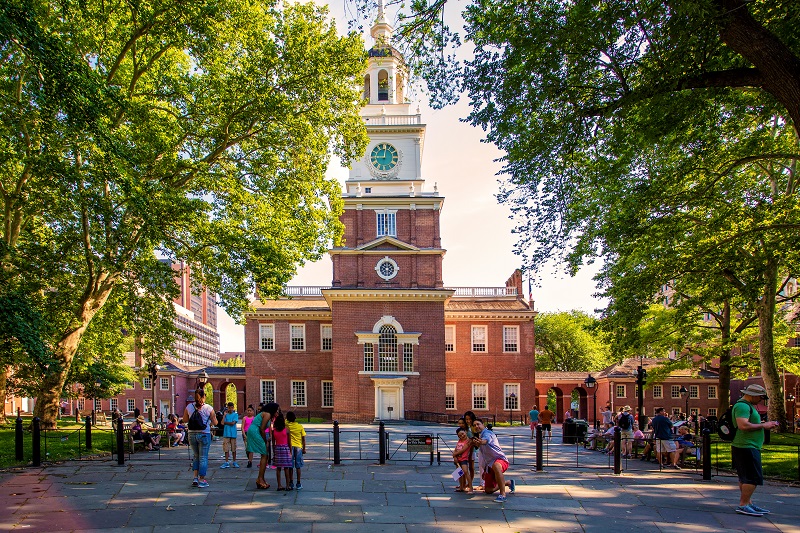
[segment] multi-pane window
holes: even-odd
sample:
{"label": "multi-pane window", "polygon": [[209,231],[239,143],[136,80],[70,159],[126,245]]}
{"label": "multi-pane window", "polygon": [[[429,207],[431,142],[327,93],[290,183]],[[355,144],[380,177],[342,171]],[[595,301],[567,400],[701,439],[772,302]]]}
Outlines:
{"label": "multi-pane window", "polygon": [[472,348],[472,352],[487,352],[487,326],[471,326]]}
{"label": "multi-pane window", "polygon": [[397,236],[396,227],[396,212],[384,211],[382,212],[377,212],[377,237],[388,236]]}
{"label": "multi-pane window", "polygon": [[82,411],[85,410],[85,402],[84,398],[81,398],[77,399],[77,409],[78,411]]}
{"label": "multi-pane window", "polygon": [[699,399],[699,386],[697,385],[690,385],[689,388],[689,398],[692,399]]}
{"label": "multi-pane window", "polygon": [[455,333],[456,325],[446,325],[445,328],[445,352],[455,352]]}
{"label": "multi-pane window", "polygon": [[149,390],[152,388],[152,384],[151,379],[150,377],[144,377],[142,381],[143,389],[145,390]]}
{"label": "multi-pane window", "polygon": [[690,408],[690,412],[689,414],[696,417],[697,416],[699,415],[699,409],[697,408]]}
{"label": "multi-pane window", "polygon": [[715,408],[709,408],[708,411],[708,416],[717,416],[717,409]]}
{"label": "multi-pane window", "polygon": [[94,410],[97,411],[102,411],[101,399],[95,399],[94,402]]}
{"label": "multi-pane window", "polygon": [[374,371],[374,348],[372,343],[365,343],[364,346],[364,371],[369,372]]}
{"label": "multi-pane window", "polygon": [[503,351],[508,353],[509,352],[519,352],[519,326],[503,326]]}
{"label": "multi-pane window", "polygon": [[663,390],[662,385],[654,385],[653,388],[653,398],[663,398]]}
{"label": "multi-pane window", "polygon": [[518,410],[520,398],[519,397],[519,384],[504,384],[504,401],[506,410]]}
{"label": "multi-pane window", "polygon": [[626,386],[624,385],[616,385],[616,397],[619,398],[626,398]]}
{"label": "multi-pane window", "polygon": [[456,383],[446,383],[445,398],[445,409],[452,410],[456,408]]}
{"label": "multi-pane window", "polygon": [[116,398],[111,398],[110,401],[110,410],[112,411],[116,411],[118,408],[118,399]]}
{"label": "multi-pane window", "polygon": [[379,371],[384,372],[389,371],[398,372],[398,353],[396,331],[394,327],[390,325],[384,325],[380,327],[379,346]]}
{"label": "multi-pane window", "polygon": [[717,393],[717,386],[713,385],[709,385],[708,388],[708,399],[716,399],[718,398]]}
{"label": "multi-pane window", "polygon": [[303,351],[305,348],[305,324],[291,324],[290,327],[290,351]]}
{"label": "multi-pane window", "polygon": [[274,324],[259,324],[260,345],[260,350],[264,350],[271,351],[275,350],[275,328]]}
{"label": "multi-pane window", "polygon": [[332,351],[332,340],[333,336],[332,329],[332,325],[328,324],[322,324],[321,327],[321,351]]}
{"label": "multi-pane window", "polygon": [[331,408],[334,406],[333,385],[333,381],[322,381],[322,408]]}
{"label": "multi-pane window", "polygon": [[261,380],[260,383],[261,384],[260,391],[260,400],[262,403],[273,402],[275,401],[276,393],[276,389],[275,380]]}
{"label": "multi-pane window", "polygon": [[678,416],[682,413],[682,409],[679,407],[672,407],[671,410],[671,414],[677,417]]}
{"label": "multi-pane window", "polygon": [[413,372],[413,351],[414,347],[411,343],[407,343],[403,345],[403,372]]}
{"label": "multi-pane window", "polygon": [[135,411],[135,399],[129,399],[131,398],[127,399],[127,403],[126,408],[127,406],[126,412],[131,412]]}
{"label": "multi-pane window", "polygon": [[294,407],[306,407],[306,381],[291,381],[291,392],[292,390],[291,405]]}
{"label": "multi-pane window", "polygon": [[472,383],[472,409],[488,409],[488,384],[484,383]]}
{"label": "multi-pane window", "polygon": [[151,408],[152,404],[152,400],[150,399],[144,399],[144,411],[147,412]]}
{"label": "multi-pane window", "polygon": [[161,379],[160,377],[160,390],[169,390],[170,381],[169,378],[162,377]]}
{"label": "multi-pane window", "polygon": [[680,390],[681,387],[677,385],[672,385],[671,388],[671,398],[675,399],[681,397]]}

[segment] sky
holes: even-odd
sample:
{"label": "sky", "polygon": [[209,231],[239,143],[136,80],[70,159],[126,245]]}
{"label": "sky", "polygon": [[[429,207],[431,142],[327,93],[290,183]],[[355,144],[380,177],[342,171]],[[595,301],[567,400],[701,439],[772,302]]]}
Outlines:
{"label": "sky", "polygon": [[[501,164],[495,161],[503,154],[491,144],[482,142],[484,131],[459,121],[470,112],[464,98],[455,105],[439,110],[431,109],[422,97],[416,100],[427,128],[422,159],[422,172],[427,192],[437,183],[440,195],[445,197],[441,218],[442,247],[447,250],[443,261],[443,278],[446,287],[501,287],[520,264],[520,258],[513,253],[517,237],[511,233],[515,223],[510,218],[510,208],[497,202]],[[578,309],[591,313],[605,305],[592,296],[596,291],[592,278],[597,267],[585,267],[574,277],[569,277],[559,265],[548,265],[540,275],[538,288],[535,282],[532,293],[537,312],[551,312]],[[291,285],[330,285],[332,276],[332,262],[327,256],[318,262],[301,267]],[[222,351],[244,351],[244,328],[236,323],[220,308],[218,323]],[[327,174],[344,184],[349,172],[334,160]],[[337,25],[342,33],[347,26],[342,20],[341,0],[331,3],[331,14],[337,18]],[[372,40],[367,33],[365,39],[370,46]],[[527,277],[524,290],[528,291]]]}

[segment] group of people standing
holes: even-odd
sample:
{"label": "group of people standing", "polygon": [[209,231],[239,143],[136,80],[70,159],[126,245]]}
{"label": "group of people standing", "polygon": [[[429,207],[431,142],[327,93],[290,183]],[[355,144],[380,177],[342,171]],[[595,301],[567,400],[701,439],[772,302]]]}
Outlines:
{"label": "group of people standing", "polygon": [[515,492],[515,480],[505,481],[505,473],[509,467],[508,459],[504,453],[494,432],[483,424],[472,411],[468,411],[459,420],[456,432],[459,439],[452,454],[455,464],[459,466],[463,474],[459,480],[459,486],[455,490],[459,492],[474,493],[473,482],[475,475],[475,463],[477,459],[480,476],[480,486],[486,495],[500,492],[494,501],[499,503],[506,502],[506,488],[511,493]]}

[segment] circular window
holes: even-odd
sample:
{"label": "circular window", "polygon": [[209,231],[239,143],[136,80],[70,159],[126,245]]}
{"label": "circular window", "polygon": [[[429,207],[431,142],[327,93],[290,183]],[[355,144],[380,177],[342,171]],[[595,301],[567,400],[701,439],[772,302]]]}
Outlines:
{"label": "circular window", "polygon": [[375,268],[378,275],[384,280],[388,281],[392,279],[397,275],[399,268],[396,262],[392,259],[387,256],[379,260]]}

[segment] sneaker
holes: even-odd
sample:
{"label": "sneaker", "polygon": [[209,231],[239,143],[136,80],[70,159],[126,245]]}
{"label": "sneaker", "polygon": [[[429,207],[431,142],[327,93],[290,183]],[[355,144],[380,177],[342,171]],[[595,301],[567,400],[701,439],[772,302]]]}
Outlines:
{"label": "sneaker", "polygon": [[240,468],[239,464],[237,462],[233,462],[232,465],[233,468]]}
{"label": "sneaker", "polygon": [[749,507],[758,513],[764,514],[768,514],[771,512],[768,510],[760,507],[750,502]]}
{"label": "sneaker", "polygon": [[230,468],[230,464],[228,462],[224,462],[221,466],[220,468],[225,469]]}
{"label": "sneaker", "polygon": [[193,487],[197,487],[198,485],[198,478],[193,478],[192,485]]}
{"label": "sneaker", "polygon": [[295,488],[297,489],[295,490],[302,490],[302,484],[300,483],[298,483]]}
{"label": "sneaker", "polygon": [[672,467],[678,470],[681,470],[681,467],[679,465],[675,464],[673,465],[672,466]]}
{"label": "sneaker", "polygon": [[514,479],[510,480],[510,492],[513,493],[515,492],[515,486],[516,484]]}
{"label": "sneaker", "polygon": [[198,482],[198,487],[201,488],[207,488],[209,487],[209,483],[205,480],[202,480]]}
{"label": "sneaker", "polygon": [[246,468],[252,468],[252,461],[248,461]]}
{"label": "sneaker", "polygon": [[294,490],[294,483],[292,482],[290,482],[287,487],[287,490],[292,491],[290,490]]}
{"label": "sneaker", "polygon": [[498,495],[494,500],[494,502],[499,503],[505,503],[507,499],[506,496],[502,495]]}
{"label": "sneaker", "polygon": [[763,513],[758,512],[754,509],[753,509],[751,505],[747,505],[741,506],[736,507],[735,512],[739,514],[744,514],[744,515],[760,517],[763,516]]}

